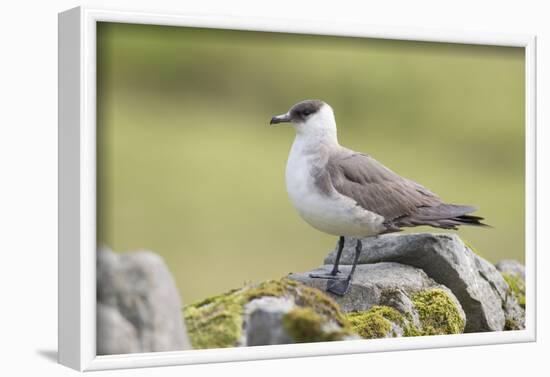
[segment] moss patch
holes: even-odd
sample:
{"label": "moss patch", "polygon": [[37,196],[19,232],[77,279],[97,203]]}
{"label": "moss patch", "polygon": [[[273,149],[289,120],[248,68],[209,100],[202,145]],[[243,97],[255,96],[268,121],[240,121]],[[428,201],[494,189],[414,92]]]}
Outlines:
{"label": "moss patch", "polygon": [[242,324],[242,309],[243,301],[242,292],[238,291],[232,291],[223,295],[215,296],[184,308],[184,317],[191,342],[194,348],[218,348],[234,346],[240,337]]}
{"label": "moss patch", "polygon": [[421,331],[422,335],[458,334],[464,332],[465,322],[461,316],[459,311],[454,302],[445,291],[436,288],[420,291],[412,296],[412,300],[419,315],[422,330]]}
{"label": "moss patch", "polygon": [[444,290],[435,288],[421,291],[416,293],[411,297],[420,322],[420,326],[415,326],[411,313],[404,314],[389,306],[374,306],[367,311],[350,313],[346,316],[353,330],[366,339],[389,337],[398,335],[391,332],[395,324],[402,329],[404,337],[413,336],[451,334],[463,333],[465,324],[455,303]]}
{"label": "moss patch", "polygon": [[[298,342],[320,341],[341,339],[344,335],[351,334],[348,324],[336,303],[329,297],[320,291],[289,279],[284,278],[279,280],[272,280],[230,291],[221,295],[210,297],[198,303],[186,306],[183,313],[191,343],[195,349],[232,347],[237,345],[241,337],[243,310],[245,305],[254,299],[267,296],[276,297],[289,297],[293,299],[298,307],[283,318],[283,324],[288,330],[290,335]],[[342,331],[327,332],[323,331],[322,325],[329,320],[333,320],[343,327]]]}
{"label": "moss patch", "polygon": [[505,321],[504,331],[517,330],[521,330],[522,328],[516,320],[512,318],[506,318]]}
{"label": "moss patch", "polygon": [[299,342],[310,342],[317,341],[320,337],[322,333],[322,327],[323,319],[310,308],[296,308],[283,316],[283,325],[293,339]]}
{"label": "moss patch", "polygon": [[286,279],[279,280],[271,280],[260,283],[258,285],[250,287],[244,292],[245,300],[247,302],[251,301],[254,299],[267,296],[276,297],[281,297],[287,294],[291,291],[295,291],[298,286],[298,283],[292,280]]}
{"label": "moss patch", "polygon": [[390,333],[392,328],[392,322],[400,326],[404,324],[405,320],[402,314],[395,309],[388,306],[373,306],[368,311],[348,313],[347,317],[352,329],[362,337],[368,339],[389,337]]}
{"label": "moss patch", "polygon": [[297,307],[283,316],[283,326],[294,341],[299,343],[341,340],[347,335],[351,335],[351,332],[345,329],[333,331],[328,331],[322,327],[328,322],[325,317],[315,312],[312,308],[306,307]]}
{"label": "moss patch", "polygon": [[508,285],[509,289],[509,293],[515,298],[521,307],[525,309],[526,302],[525,297],[525,282],[520,276],[504,272],[501,272],[501,274]]}
{"label": "moss patch", "polygon": [[347,328],[349,325],[338,304],[331,298],[321,291],[317,289],[302,285],[299,294],[295,296],[295,301],[297,305],[305,307],[310,307],[325,317],[333,319],[341,326]]}

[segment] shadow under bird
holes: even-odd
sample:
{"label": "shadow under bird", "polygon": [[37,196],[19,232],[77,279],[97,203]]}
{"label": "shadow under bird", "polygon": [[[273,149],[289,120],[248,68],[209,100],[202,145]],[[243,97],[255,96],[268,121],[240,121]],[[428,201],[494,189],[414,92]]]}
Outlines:
{"label": "shadow under bird", "polygon": [[[332,108],[325,102],[318,100],[305,100],[294,105],[287,113],[272,117],[270,124],[292,123],[297,133],[289,155],[286,168],[286,187],[290,200],[302,218],[313,227],[323,232],[340,237],[337,254],[332,271],[326,274],[312,274],[310,277],[328,279],[327,291],[341,296],[346,293],[355,270],[362,248],[361,238],[399,231],[403,228],[424,225],[446,229],[456,229],[461,225],[487,226],[480,221],[484,218],[468,214],[477,210],[473,206],[444,203],[438,196],[418,183],[398,175],[368,155],[345,148],[338,143],[336,122]],[[357,237],[354,260],[350,273],[343,277],[338,268],[346,237]]]}

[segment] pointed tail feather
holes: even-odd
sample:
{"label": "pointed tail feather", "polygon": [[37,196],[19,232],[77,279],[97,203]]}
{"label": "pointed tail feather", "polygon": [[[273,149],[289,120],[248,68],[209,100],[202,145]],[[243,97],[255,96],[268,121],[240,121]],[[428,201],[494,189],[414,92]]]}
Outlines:
{"label": "pointed tail feather", "polygon": [[476,210],[476,208],[471,206],[456,205],[450,204],[441,204],[433,207],[421,207],[414,213],[399,219],[394,220],[395,225],[400,227],[407,226],[416,226],[425,225],[447,229],[457,229],[457,226],[463,225],[476,226],[490,226],[483,223],[484,218],[478,216],[470,215],[468,214]]}

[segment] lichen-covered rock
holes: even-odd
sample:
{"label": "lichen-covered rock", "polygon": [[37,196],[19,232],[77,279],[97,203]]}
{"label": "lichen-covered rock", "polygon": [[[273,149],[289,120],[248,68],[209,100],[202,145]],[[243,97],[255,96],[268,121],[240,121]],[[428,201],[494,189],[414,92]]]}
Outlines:
{"label": "lichen-covered rock", "polygon": [[406,336],[418,334],[411,334],[407,332],[411,325],[409,321],[404,314],[389,306],[377,306],[371,307],[368,311],[352,312],[347,314],[347,318],[354,330],[362,337],[368,339]]}
{"label": "lichen-covered rock", "polygon": [[517,330],[525,328],[525,307],[526,303],[525,298],[525,267],[519,262],[512,260],[504,260],[497,263],[496,267],[502,275],[508,286],[508,288],[504,308],[506,319],[505,330]]}
{"label": "lichen-covered rock", "polygon": [[361,312],[352,312],[347,314],[346,318],[350,323],[353,330],[366,339],[411,336],[459,334],[464,331],[464,315],[456,301],[449,292],[439,288],[429,288],[412,295],[412,307],[404,312],[390,306],[380,305],[373,306],[369,310]]}
{"label": "lichen-covered rock", "polygon": [[[363,250],[353,279],[344,297],[326,293],[327,279],[310,278],[310,274],[328,273],[332,268],[335,252],[330,253],[322,267],[305,273],[293,273],[286,278],[248,285],[185,307],[183,311],[185,321],[181,319],[180,301],[173,281],[161,258],[152,253],[115,254],[106,249],[98,252],[97,286],[98,304],[97,318],[98,354],[161,351],[190,348],[185,327],[186,322],[190,341],[194,348],[218,348],[342,340],[453,334],[468,332],[524,329],[525,325],[525,269],[516,261],[500,261],[496,267],[475,253],[454,234],[393,234],[363,239]],[[349,239],[343,251],[340,267],[342,275],[350,273],[356,240]]]}
{"label": "lichen-covered rock", "polygon": [[504,260],[497,263],[496,267],[500,272],[508,285],[508,293],[514,297],[520,306],[524,309],[525,307],[525,267],[517,261],[511,260]]}
{"label": "lichen-covered rock", "polygon": [[161,257],[151,252],[143,251],[121,254],[114,253],[104,247],[97,252],[97,354],[121,354],[125,353],[181,350],[190,348],[181,314],[181,301],[172,277]]}
{"label": "lichen-covered rock", "polygon": [[296,307],[285,314],[282,321],[283,327],[295,343],[306,343],[324,341],[347,340],[355,338],[346,326],[346,322],[338,323],[321,315],[310,307]]}
{"label": "lichen-covered rock", "polygon": [[[358,265],[353,279],[347,292],[344,296],[329,295],[339,304],[351,326],[361,337],[370,338],[461,333],[464,329],[466,317],[459,302],[450,290],[431,279],[421,269],[393,262],[383,262],[379,263]],[[327,280],[309,277],[309,273],[290,274],[289,278],[322,290],[326,288]],[[331,265],[327,265],[310,272],[317,274],[330,271]],[[339,268],[343,274],[348,274],[350,266],[344,265]]]}
{"label": "lichen-covered rock", "polygon": [[[344,312],[365,311],[376,305],[385,305],[392,306],[404,311],[409,311],[403,307],[411,308],[410,296],[416,292],[430,288],[437,288],[446,289],[432,279],[421,269],[399,263],[389,262],[378,263],[358,265],[347,292],[344,296],[339,296],[326,292],[330,297],[336,301]],[[332,269],[332,265],[326,265],[305,273],[293,273],[288,276],[289,279],[299,281],[309,286],[314,287],[322,291],[326,291],[327,279],[311,278],[310,273],[317,274],[327,273]],[[343,275],[348,274],[352,266],[347,265],[341,265],[340,270]],[[394,303],[388,305],[390,301]]]}
{"label": "lichen-covered rock", "polygon": [[377,338],[431,335],[459,334],[464,331],[465,323],[464,314],[449,292],[439,288],[431,288],[412,294],[412,307],[406,311],[398,310],[392,306],[378,305],[372,307],[366,311],[348,313],[346,317],[354,331],[364,338],[368,339]]}
{"label": "lichen-covered rock", "polygon": [[267,281],[256,285],[251,285],[219,295],[185,307],[184,316],[193,348],[217,348],[241,346],[295,343],[351,339],[353,335],[344,316],[335,302],[322,292],[289,279]]}
{"label": "lichen-covered rock", "polygon": [[[423,270],[426,274],[436,282],[450,289],[461,305],[467,317],[465,332],[495,331],[504,330],[509,313],[518,311],[518,304],[512,300],[507,299],[509,289],[508,284],[496,268],[490,263],[477,255],[454,234],[439,234],[421,233],[419,234],[392,234],[366,238],[362,239],[363,245],[363,251],[359,260],[360,265],[376,264],[382,262],[396,262]],[[352,263],[354,252],[355,239],[349,239],[345,246],[340,264],[347,265]],[[332,252],[325,260],[325,264],[333,264],[336,252]]]}

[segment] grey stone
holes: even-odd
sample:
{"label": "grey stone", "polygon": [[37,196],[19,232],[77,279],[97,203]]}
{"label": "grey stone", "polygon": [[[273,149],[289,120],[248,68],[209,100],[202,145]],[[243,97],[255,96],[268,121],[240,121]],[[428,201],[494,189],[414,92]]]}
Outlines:
{"label": "grey stone", "polygon": [[[382,305],[392,307],[402,313],[408,313],[413,325],[418,328],[421,326],[419,315],[410,297],[403,288],[398,288],[394,289],[385,289],[380,297],[379,305]],[[439,285],[439,288],[445,291],[454,302],[456,307],[458,308],[463,319],[465,320],[465,315],[460,304],[454,295],[445,287]]]}
{"label": "grey stone", "polygon": [[[384,262],[396,262],[421,269],[436,282],[449,288],[457,298],[465,312],[467,318],[465,332],[499,331],[504,329],[505,323],[505,312],[502,308],[506,302],[508,287],[502,276],[492,264],[477,255],[466,246],[456,234],[440,234],[420,233],[418,234],[392,234],[366,238],[362,239],[363,245],[363,251],[359,259],[360,265]],[[346,244],[342,255],[341,264],[351,264],[354,255],[355,239],[350,238]],[[336,252],[332,252],[325,260],[325,264],[333,264]]]}
{"label": "grey stone", "polygon": [[525,329],[525,310],[521,307],[517,301],[512,295],[508,295],[503,307],[505,313],[506,323],[504,330],[518,330]]}
{"label": "grey stone", "polygon": [[[140,251],[122,254],[117,254],[103,247],[97,253],[97,274],[98,328],[97,349],[105,354],[118,353],[166,351],[189,349],[190,347],[182,316],[182,305],[173,278],[161,257],[149,251]],[[135,336],[129,337],[126,343],[115,343],[115,336],[109,336],[104,334],[115,334],[121,331],[129,332],[128,325],[134,330]],[[124,330],[117,328],[122,322]]]}
{"label": "grey stone", "polygon": [[[378,262],[380,263],[358,265],[347,292],[344,296],[340,296],[325,292],[332,298],[336,301],[344,312],[363,312],[380,305],[392,307],[402,313],[406,314],[405,318],[417,328],[421,328],[419,315],[411,298],[415,293],[429,289],[442,289],[454,303],[462,320],[466,323],[466,316],[459,302],[451,291],[446,287],[437,283],[422,270],[418,268],[394,262]],[[300,282],[312,287],[325,291],[328,280],[310,277],[310,273],[317,274],[330,272],[332,265],[325,265],[310,272],[289,274],[289,278]],[[404,330],[398,323],[392,323],[392,327],[386,336],[391,337],[403,336]],[[351,269],[351,265],[341,265],[340,270],[343,275],[347,275]]]}
{"label": "grey stone", "polygon": [[293,343],[292,339],[283,326],[283,316],[295,307],[293,300],[283,297],[270,297],[268,296],[253,300],[244,306],[243,330],[244,340],[243,345],[251,346],[262,345],[268,345]]}
{"label": "grey stone", "polygon": [[[365,311],[376,305],[384,305],[393,307],[403,313],[415,314],[410,296],[415,293],[430,288],[438,288],[444,290],[455,302],[458,308],[462,307],[451,291],[433,280],[422,270],[411,266],[393,262],[381,262],[373,264],[362,264],[357,266],[354,276],[347,292],[344,296],[340,296],[325,292],[336,301],[344,312]],[[318,274],[330,272],[332,265],[325,265],[320,268],[306,273],[290,273],[289,278],[321,290],[326,291],[327,280],[309,277],[310,273]],[[348,274],[352,266],[347,265],[341,265],[339,269],[343,275]]]}
{"label": "grey stone", "polygon": [[140,352],[139,341],[136,330],[132,324],[121,315],[117,309],[103,304],[98,304],[97,309],[97,353],[100,355],[119,354]]}
{"label": "grey stone", "polygon": [[[525,310],[521,307],[511,291],[508,291],[508,295],[506,296],[506,300],[503,306],[507,322],[507,330],[516,330],[525,328]],[[508,274],[521,280],[525,285],[525,267],[520,262],[513,260],[501,260],[494,266],[502,273]]]}
{"label": "grey stone", "polygon": [[[365,311],[376,305],[381,305],[383,301],[389,301],[388,293],[398,290],[406,297],[395,298],[395,306],[398,310],[412,304],[408,298],[411,293],[434,287],[443,288],[432,280],[420,269],[398,263],[388,262],[358,265],[347,292],[344,296],[339,296],[325,292],[336,301],[344,312]],[[332,265],[326,265],[305,273],[290,273],[289,278],[303,283],[309,286],[325,291],[328,281],[324,279],[311,278],[310,274],[328,273],[332,269]],[[340,270],[343,275],[348,274],[352,266],[347,265],[341,265]],[[405,299],[409,302],[404,303]]]}
{"label": "grey stone", "polygon": [[[294,339],[292,335],[286,330],[283,322],[285,315],[298,308],[316,310],[312,307],[305,307],[298,305],[293,297],[287,296],[277,297],[265,296],[253,300],[246,304],[243,311],[243,330],[241,340],[238,345],[241,346],[250,346],[284,344],[288,344],[300,342],[300,340]],[[354,334],[342,334],[343,329],[334,319],[320,313],[316,312],[321,321],[320,332],[314,336],[317,339],[311,339],[312,342],[321,340],[326,336],[337,334],[337,339],[342,340],[347,340],[360,339],[360,337]]]}

